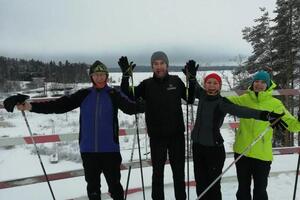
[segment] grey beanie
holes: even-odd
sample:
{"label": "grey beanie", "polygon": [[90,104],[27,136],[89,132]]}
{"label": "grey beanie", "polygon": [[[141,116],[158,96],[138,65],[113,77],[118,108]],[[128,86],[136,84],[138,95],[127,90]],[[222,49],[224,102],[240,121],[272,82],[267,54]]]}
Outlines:
{"label": "grey beanie", "polygon": [[157,60],[163,60],[167,65],[168,67],[169,65],[169,61],[167,56],[164,52],[160,51],[156,51],[158,52],[154,52],[151,57],[151,66],[152,66],[154,61]]}

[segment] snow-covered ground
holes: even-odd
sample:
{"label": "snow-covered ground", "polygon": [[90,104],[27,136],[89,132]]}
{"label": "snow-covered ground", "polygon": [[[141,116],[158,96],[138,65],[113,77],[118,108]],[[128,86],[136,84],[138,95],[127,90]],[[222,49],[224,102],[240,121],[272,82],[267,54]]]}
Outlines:
{"label": "snow-covered ground", "polygon": [[[39,175],[43,174],[38,158],[33,152],[33,145],[19,145],[11,148],[0,148],[0,182],[3,181]],[[298,155],[287,155],[275,156],[272,166],[268,189],[270,200],[275,200],[292,199],[295,176],[295,172]],[[78,122],[79,114],[77,109],[66,114],[56,115],[46,115],[26,112],[27,116],[29,122],[33,133],[49,135],[55,133],[61,134],[78,132]],[[4,189],[0,189],[0,200],[42,200],[52,199],[46,182]],[[58,149],[66,155],[71,155],[74,157],[67,159],[61,159],[57,164],[51,164],[47,155],[43,154],[42,159],[46,169],[47,173],[56,173],[71,170],[82,169],[82,165],[77,159],[79,155],[77,141],[67,144],[59,145]],[[86,184],[83,176],[79,177],[61,180],[51,182],[56,199],[70,199],[86,195]],[[0,111],[0,137],[5,136],[13,137],[20,136],[28,136],[28,131],[23,118],[20,112],[8,113],[2,109]],[[235,175],[235,167],[232,167],[224,176],[222,183],[223,200],[228,200],[235,199],[235,194],[237,187],[237,183]],[[172,174],[169,165],[166,165],[165,176],[165,190],[166,200],[173,200]],[[151,200],[151,167],[143,168],[146,191],[146,198]],[[229,129],[221,129],[225,140],[226,151],[231,151],[234,136],[234,132]],[[141,184],[140,173],[139,169],[133,169],[131,177],[130,188],[140,188]],[[126,115],[120,112],[119,116],[120,120],[121,128],[127,128],[135,117]],[[122,136],[120,139],[122,149],[131,149],[132,136]],[[135,73],[135,82],[136,84],[147,77],[153,76],[151,73]],[[128,195],[129,200],[138,200],[142,199],[142,192]],[[122,150],[123,163],[130,159],[130,150]],[[145,148],[144,149],[147,137],[141,135],[142,153],[146,153],[150,150]],[[121,73],[110,73],[118,86],[120,81]],[[127,176],[127,170],[122,170],[122,183],[125,188]],[[53,149],[53,144],[38,144],[39,148],[44,149]],[[191,199],[196,199],[195,186],[190,187],[190,195]],[[190,180],[193,180],[193,163],[190,161],[189,166]],[[102,176],[102,192],[106,194],[107,188],[105,180]],[[227,158],[224,169],[232,162],[233,158]],[[300,185],[297,189],[299,193],[297,199],[300,200]],[[225,122],[232,121],[232,118],[226,117]],[[228,90],[228,85],[224,84],[223,90]],[[227,71],[224,75],[231,76],[231,72]],[[205,75],[199,72],[198,77],[202,77]],[[145,126],[141,119],[140,127]],[[136,150],[134,159],[138,159]],[[181,78],[184,78],[182,74],[178,73]],[[146,159],[145,154],[142,159]],[[232,77],[228,78],[232,81]]]}

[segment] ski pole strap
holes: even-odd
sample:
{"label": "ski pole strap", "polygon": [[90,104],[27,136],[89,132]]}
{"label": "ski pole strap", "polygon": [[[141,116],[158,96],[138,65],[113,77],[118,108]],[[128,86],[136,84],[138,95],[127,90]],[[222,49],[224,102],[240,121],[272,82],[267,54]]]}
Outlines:
{"label": "ski pole strap", "polygon": [[281,119],[283,115],[279,117],[270,124],[269,127],[273,128],[275,124],[277,124]]}
{"label": "ski pole strap", "polygon": [[135,88],[133,79],[133,75],[130,76],[131,82],[131,89],[133,97],[135,98]]}

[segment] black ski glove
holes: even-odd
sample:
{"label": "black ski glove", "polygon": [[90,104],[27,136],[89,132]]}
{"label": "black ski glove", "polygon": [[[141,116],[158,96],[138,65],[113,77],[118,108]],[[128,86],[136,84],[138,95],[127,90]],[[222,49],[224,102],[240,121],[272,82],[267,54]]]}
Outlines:
{"label": "black ski glove", "polygon": [[299,123],[300,121],[300,109],[297,114],[298,118]]}
{"label": "black ski glove", "polygon": [[4,104],[4,108],[8,111],[6,112],[13,112],[15,105],[24,103],[29,97],[29,96],[21,94],[16,94],[18,95],[14,95],[9,97],[5,99],[3,103]]}
{"label": "black ski glove", "polygon": [[196,65],[196,62],[193,60],[189,60],[186,64],[184,68],[183,67],[182,71],[188,78],[188,80],[195,80],[196,78],[196,74],[199,67],[199,64]]}
{"label": "black ski glove", "polygon": [[127,58],[126,56],[122,56],[119,60],[118,63],[122,71],[123,75],[123,76],[128,77],[132,76],[133,69],[137,65],[132,62],[129,63]]}
{"label": "black ski glove", "polygon": [[275,123],[274,123],[277,119],[282,117],[284,114],[285,113],[278,114],[273,112],[265,111],[261,111],[260,119],[265,121],[269,121],[272,125],[272,128],[274,128],[278,129],[282,131],[286,130],[288,126],[282,119],[280,119]]}

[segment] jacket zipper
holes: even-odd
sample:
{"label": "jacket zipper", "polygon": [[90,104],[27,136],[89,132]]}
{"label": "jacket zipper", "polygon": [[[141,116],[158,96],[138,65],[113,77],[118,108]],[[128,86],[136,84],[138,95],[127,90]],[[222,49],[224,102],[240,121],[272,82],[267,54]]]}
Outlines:
{"label": "jacket zipper", "polygon": [[[254,133],[254,127],[256,126],[254,126],[256,122],[256,119],[253,119],[252,125],[251,128],[251,134],[254,140],[256,137],[256,135]],[[247,154],[250,154],[252,150],[252,148],[250,148]],[[259,103],[258,98],[258,96],[256,96],[257,105]],[[259,109],[257,108],[252,108],[255,109]],[[251,144],[250,142],[249,146]]]}
{"label": "jacket zipper", "polygon": [[99,103],[99,98],[100,94],[97,90],[96,106],[95,121],[94,120],[95,134],[95,152],[97,152],[98,148],[98,123],[99,122],[98,117],[98,113],[100,112],[101,114],[101,105]]}
{"label": "jacket zipper", "polygon": [[[257,100],[259,107],[258,109],[261,110],[260,102],[258,98],[259,98],[257,95]],[[265,144],[265,140],[264,135],[261,139],[263,144],[264,142]],[[258,95],[259,95],[259,94],[258,93]]]}

